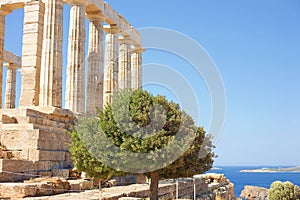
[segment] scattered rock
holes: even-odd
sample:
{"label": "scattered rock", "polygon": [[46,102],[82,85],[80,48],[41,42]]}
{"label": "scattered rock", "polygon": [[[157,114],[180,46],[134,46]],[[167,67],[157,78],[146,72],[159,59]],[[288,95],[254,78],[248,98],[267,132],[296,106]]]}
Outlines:
{"label": "scattered rock", "polygon": [[69,174],[70,178],[77,178],[75,179],[80,178],[80,174],[77,168],[75,166],[74,168],[70,170],[70,176]]}
{"label": "scattered rock", "polygon": [[248,200],[268,200],[268,189],[262,187],[252,186],[245,186],[242,192],[241,193],[240,197],[243,199]]}

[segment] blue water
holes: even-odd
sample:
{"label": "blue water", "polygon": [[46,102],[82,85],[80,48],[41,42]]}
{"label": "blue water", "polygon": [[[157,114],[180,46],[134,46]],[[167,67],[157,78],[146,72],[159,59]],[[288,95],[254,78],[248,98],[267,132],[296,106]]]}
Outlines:
{"label": "blue water", "polygon": [[289,173],[285,172],[281,173],[244,173],[240,172],[240,170],[245,169],[259,169],[264,167],[269,168],[277,168],[275,167],[269,166],[247,167],[225,167],[219,166],[220,170],[211,170],[206,173],[220,173],[225,174],[226,178],[228,178],[235,186],[235,193],[238,198],[245,185],[251,185],[269,188],[271,183],[276,180],[283,181],[289,181],[295,184],[296,185],[300,186],[300,173]]}

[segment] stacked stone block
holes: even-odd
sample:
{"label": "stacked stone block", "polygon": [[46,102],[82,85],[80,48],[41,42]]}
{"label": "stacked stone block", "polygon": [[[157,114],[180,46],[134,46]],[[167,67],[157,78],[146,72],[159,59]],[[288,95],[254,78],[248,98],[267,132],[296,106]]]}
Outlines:
{"label": "stacked stone block", "polygon": [[[68,167],[70,168],[72,164],[68,150],[69,137],[66,131],[71,130],[74,120],[73,113],[67,110],[57,109],[59,108],[49,109],[41,108],[37,110],[26,108],[20,108],[16,109],[4,109],[0,111],[1,117],[0,119],[1,131],[0,137],[1,143],[5,145],[7,151],[10,151],[16,160],[8,160],[0,159],[0,181],[13,181],[26,179],[32,175],[44,175],[51,176],[61,172],[53,171],[55,169],[59,169],[66,172],[65,175],[68,176]],[[29,176],[21,174],[19,173],[26,173],[30,175]]]}

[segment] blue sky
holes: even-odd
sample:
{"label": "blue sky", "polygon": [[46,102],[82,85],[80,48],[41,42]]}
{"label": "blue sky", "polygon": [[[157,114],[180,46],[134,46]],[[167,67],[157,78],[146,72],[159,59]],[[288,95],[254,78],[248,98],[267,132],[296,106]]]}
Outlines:
{"label": "blue sky", "polygon": [[[172,29],[183,33],[192,38],[204,47],[216,64],[224,82],[227,100],[227,113],[223,131],[216,145],[216,152],[219,156],[216,160],[215,165],[300,165],[300,158],[298,154],[300,150],[300,122],[300,81],[299,77],[300,71],[300,0],[247,0],[243,1],[237,0],[230,0],[224,1],[218,0],[180,1],[176,0],[170,1],[161,1],[155,0],[149,1],[131,0],[127,1],[109,0],[112,7],[119,12],[133,25],[137,28],[148,27],[158,27]],[[183,60],[169,53],[159,51],[149,50],[144,55],[144,64],[153,63],[158,63],[170,66],[181,73],[185,78],[189,79],[199,101],[200,113],[200,124],[207,128],[210,122],[211,114],[210,96],[203,80],[194,76],[193,72],[189,70],[189,64]],[[7,19],[7,24],[5,48],[21,56],[20,45],[22,41],[22,11],[14,11]],[[170,93],[160,88],[154,86],[146,88],[154,92],[165,93],[170,99],[174,99]],[[66,56],[67,31],[64,33],[64,51]],[[64,24],[68,24],[68,12],[66,8]],[[66,63],[66,57],[64,57],[64,66]]]}

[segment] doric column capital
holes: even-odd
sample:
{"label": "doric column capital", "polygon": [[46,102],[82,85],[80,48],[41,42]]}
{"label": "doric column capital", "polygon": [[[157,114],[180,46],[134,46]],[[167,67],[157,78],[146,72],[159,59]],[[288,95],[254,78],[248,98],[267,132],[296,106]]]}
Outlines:
{"label": "doric column capital", "polygon": [[76,6],[85,7],[89,4],[88,3],[86,0],[68,0],[67,2],[72,6]]}
{"label": "doric column capital", "polygon": [[87,11],[86,14],[87,18],[91,21],[103,21],[101,22],[105,21],[105,16],[100,12],[102,11]]}
{"label": "doric column capital", "polygon": [[141,53],[145,52],[146,49],[141,46],[136,46],[132,48],[131,51],[133,53]]}
{"label": "doric column capital", "polygon": [[13,63],[6,63],[2,65],[8,69],[16,69],[19,67]]}
{"label": "doric column capital", "polygon": [[118,38],[120,44],[129,44],[127,45],[132,44],[132,42],[129,36],[126,36],[120,35]]}
{"label": "doric column capital", "polygon": [[108,33],[113,34],[117,34],[121,32],[121,30],[116,26],[118,25],[104,25],[103,27],[105,32]]}

